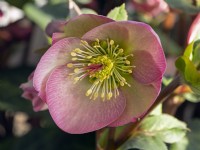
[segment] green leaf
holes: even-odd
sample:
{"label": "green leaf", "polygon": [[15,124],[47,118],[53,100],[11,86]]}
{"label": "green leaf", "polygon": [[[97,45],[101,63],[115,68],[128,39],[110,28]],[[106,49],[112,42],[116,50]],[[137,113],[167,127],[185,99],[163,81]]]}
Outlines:
{"label": "green leaf", "polygon": [[152,115],[161,115],[162,113],[162,104],[160,104],[149,114]]}
{"label": "green leaf", "polygon": [[119,150],[128,150],[132,149],[147,150],[167,150],[167,148],[164,142],[158,137],[153,137],[140,134],[140,135],[131,138],[120,147]]}
{"label": "green leaf", "polygon": [[15,6],[19,8],[23,8],[23,6],[27,3],[33,2],[35,0],[19,0],[15,1],[11,0],[4,0],[7,2],[11,5]]}
{"label": "green leaf", "polygon": [[196,94],[200,94],[200,73],[197,69],[194,64],[189,58],[185,56],[182,56],[178,58],[175,64],[176,64],[177,69],[181,72],[186,82]]}
{"label": "green leaf", "polygon": [[44,30],[49,22],[54,19],[65,19],[68,15],[69,11],[66,3],[52,4],[48,4],[40,8],[35,5],[31,3],[29,3],[25,5],[23,9],[27,17],[35,23],[42,29]]}
{"label": "green leaf", "polygon": [[26,4],[24,7],[24,11],[28,18],[38,25],[41,29],[45,30],[45,29],[47,25],[53,18],[53,17],[47,14],[46,14],[39,9],[38,7],[33,4]]}
{"label": "green leaf", "polygon": [[169,150],[187,150],[187,146],[189,143],[188,139],[189,138],[185,137],[183,138],[179,141],[180,142],[175,143],[170,146]]}
{"label": "green leaf", "polygon": [[171,8],[179,9],[186,13],[192,14],[196,14],[200,12],[200,7],[195,6],[192,4],[192,0],[165,0],[169,5]]}
{"label": "green leaf", "polygon": [[119,21],[126,21],[128,18],[127,12],[125,8],[125,4],[123,4],[120,6],[115,8],[108,13],[107,17],[108,17],[114,20]]}
{"label": "green leaf", "polygon": [[94,11],[94,10],[87,8],[82,8],[81,11],[83,14],[96,14],[97,16],[97,12]]}
{"label": "green leaf", "polygon": [[200,135],[199,137],[200,133],[200,120],[198,119],[197,119],[190,121],[188,124],[188,125],[191,131],[189,132],[188,132],[187,136],[180,141],[171,145],[170,144],[169,150],[199,150],[200,148]]}
{"label": "green leaf", "polygon": [[197,67],[200,63],[200,40],[198,40],[194,42],[193,47],[193,60],[192,60]]}
{"label": "green leaf", "polygon": [[147,133],[147,135],[159,137],[161,140],[167,143],[173,143],[178,141],[185,136],[187,129],[186,124],[171,116],[166,114],[161,115],[151,116],[145,119],[141,124],[140,129],[144,131],[144,133]]}
{"label": "green leaf", "polygon": [[193,84],[200,82],[200,74],[197,70],[193,63],[191,62],[193,61],[188,60],[190,59],[184,56],[181,57],[180,56],[176,62],[177,65],[176,65],[179,70],[180,67],[180,71],[184,74],[186,81],[190,82],[191,83],[195,83]]}
{"label": "green leaf", "polygon": [[193,93],[186,93],[183,95],[185,99],[191,102],[196,103],[200,102],[200,95]]}
{"label": "green leaf", "polygon": [[184,52],[184,56],[188,57],[191,61],[193,57],[193,50],[194,42],[191,42],[186,48]]}
{"label": "green leaf", "polygon": [[195,65],[196,66],[198,66],[200,62],[200,40],[196,40],[196,41],[191,42],[187,47],[184,52],[184,56],[188,57]]}

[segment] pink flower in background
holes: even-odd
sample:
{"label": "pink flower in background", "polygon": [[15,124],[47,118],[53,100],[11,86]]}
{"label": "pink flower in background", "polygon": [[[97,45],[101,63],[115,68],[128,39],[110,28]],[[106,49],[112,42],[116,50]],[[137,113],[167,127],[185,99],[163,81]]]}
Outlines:
{"label": "pink flower in background", "polygon": [[192,42],[193,41],[200,39],[200,13],[199,13],[193,22],[189,30],[188,37],[187,38],[187,42],[188,44]]}
{"label": "pink flower in background", "polygon": [[49,111],[56,124],[63,130],[69,133],[79,134],[94,131],[107,126],[120,126],[136,120],[144,115],[149,108],[154,102],[160,91],[162,77],[166,67],[165,59],[162,47],[159,39],[157,35],[150,26],[144,23],[132,21],[115,21],[106,17],[97,15],[81,15],[72,19],[65,23],[63,32],[53,33],[53,44],[42,57],[36,68],[33,79],[33,84],[39,95],[48,106]]}
{"label": "pink flower in background", "polygon": [[33,106],[34,111],[37,111],[35,112],[47,109],[47,105],[44,102],[38,95],[38,93],[33,86],[33,73],[31,73],[31,74],[28,78],[28,82],[21,84],[20,87],[24,92],[23,91],[22,97],[24,97],[26,99],[31,101]]}
{"label": "pink flower in background", "polygon": [[3,15],[3,12],[0,8],[0,17],[4,16]]}
{"label": "pink flower in background", "polygon": [[161,13],[165,13],[169,11],[169,8],[167,4],[164,0],[132,0],[132,2],[136,11],[139,11],[147,14],[153,17],[155,17]]}

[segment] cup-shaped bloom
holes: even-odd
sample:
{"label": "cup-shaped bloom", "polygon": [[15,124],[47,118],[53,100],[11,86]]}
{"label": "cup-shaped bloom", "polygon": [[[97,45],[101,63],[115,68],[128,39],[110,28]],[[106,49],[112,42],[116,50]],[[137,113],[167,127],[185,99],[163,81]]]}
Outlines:
{"label": "cup-shaped bloom", "polygon": [[144,23],[132,21],[115,21],[106,17],[95,15],[81,15],[68,21],[65,25],[65,30],[62,39],[58,38],[59,40],[52,45],[42,57],[35,70],[33,81],[35,89],[39,92],[40,97],[46,102],[51,115],[56,124],[63,130],[69,133],[77,133],[77,134],[89,132],[108,126],[120,126],[136,120],[144,115],[150,106],[152,105],[159,93],[161,85],[161,81],[166,65],[164,54],[159,38],[150,26]]}
{"label": "cup-shaped bloom", "polygon": [[46,104],[38,95],[38,93],[33,86],[33,73],[31,73],[28,78],[28,81],[27,82],[20,85],[20,87],[23,91],[22,97],[26,99],[31,101],[33,106],[33,110],[37,112],[38,111],[44,110],[47,109],[47,105]]}
{"label": "cup-shaped bloom", "polygon": [[187,42],[188,44],[199,39],[200,39],[200,13],[199,13],[193,22],[189,30],[188,37],[187,38]]}
{"label": "cup-shaped bloom", "polygon": [[132,0],[132,2],[134,6],[134,8],[138,11],[142,12],[149,15],[153,17],[155,17],[161,13],[165,13],[169,11],[169,8],[167,4],[164,0],[141,0],[143,1],[139,0]]}

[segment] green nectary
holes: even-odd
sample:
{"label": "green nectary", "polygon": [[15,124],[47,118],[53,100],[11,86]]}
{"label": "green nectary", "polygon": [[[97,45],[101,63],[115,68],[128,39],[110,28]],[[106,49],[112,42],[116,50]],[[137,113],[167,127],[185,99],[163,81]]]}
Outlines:
{"label": "green nectary", "polygon": [[84,78],[88,76],[90,80],[88,81],[92,82],[92,86],[86,91],[86,96],[90,96],[90,99],[95,99],[100,96],[104,100],[110,100],[114,95],[115,97],[119,95],[118,87],[126,85],[130,86],[123,75],[132,73],[132,69],[136,66],[131,65],[131,62],[127,59],[134,56],[132,54],[126,55],[123,49],[118,46],[114,41],[109,39],[101,41],[97,38],[96,41],[89,45],[86,41],[81,41],[82,49],[78,48],[74,49],[71,53],[72,58],[72,62],[67,64],[67,67],[74,69],[69,75],[74,77],[74,83],[76,83]]}

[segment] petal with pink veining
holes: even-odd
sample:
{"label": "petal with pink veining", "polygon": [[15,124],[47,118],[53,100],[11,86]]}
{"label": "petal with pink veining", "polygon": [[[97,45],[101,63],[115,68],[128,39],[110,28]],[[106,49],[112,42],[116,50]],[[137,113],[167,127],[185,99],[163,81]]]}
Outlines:
{"label": "petal with pink veining", "polygon": [[65,26],[65,37],[80,37],[87,32],[92,29],[98,26],[109,22],[113,22],[114,20],[108,18],[103,16],[90,14],[84,14],[79,16],[78,16],[68,21]]}
{"label": "petal with pink veining", "polygon": [[137,80],[142,83],[148,84],[160,79],[162,77],[163,73],[159,67],[159,65],[161,65],[165,66],[165,61],[163,62],[155,62],[153,59],[152,55],[147,51],[136,50],[132,52],[134,56],[133,58],[133,62],[132,62],[135,67],[134,69],[133,67],[133,77]]}
{"label": "petal with pink veining", "polygon": [[56,43],[47,50],[47,51],[42,57],[35,70],[33,80],[33,84],[35,88],[39,93],[39,95],[44,101],[45,99],[45,93],[46,81],[51,71],[57,66],[63,65],[69,62],[70,56],[69,58],[70,54],[69,53],[74,49],[78,47],[80,47],[80,40],[76,38],[65,38]]}
{"label": "petal with pink veining", "polygon": [[118,126],[126,124],[130,122],[133,122],[138,119],[136,118],[141,118],[147,111],[154,102],[158,95],[160,90],[161,84],[161,80],[159,81],[155,81],[157,82],[152,84],[146,85],[142,84],[135,80],[131,79],[130,78],[129,82],[131,85],[131,87],[123,87],[122,90],[123,93],[126,98],[127,102],[126,107],[122,115],[115,121],[108,126]]}
{"label": "petal with pink veining", "polygon": [[54,20],[50,22],[47,26],[45,30],[46,34],[51,37],[53,34],[53,33],[58,32],[64,32],[64,26],[66,22],[67,21],[61,20]]}
{"label": "petal with pink veining", "polygon": [[47,96],[47,102],[50,113],[53,119],[58,126],[63,130],[69,133],[74,133],[78,134],[90,132],[102,128],[106,126],[115,120],[121,115],[125,108],[126,102],[121,92],[119,96],[115,99],[108,100],[102,101],[102,99],[98,98],[95,100],[90,100],[85,94],[87,90],[91,86],[88,77],[79,82],[75,84],[73,83],[73,79],[68,75],[70,72],[66,66],[62,66],[55,69],[49,77],[47,84],[46,90]]}
{"label": "petal with pink veining", "polygon": [[65,34],[63,33],[53,33],[52,40],[52,45],[59,41],[60,40],[64,38],[65,38]]}
{"label": "petal with pink veining", "polygon": [[36,112],[48,109],[48,107],[45,102],[44,104],[44,100],[43,102],[40,97],[36,96],[38,97],[34,97],[34,99],[32,101],[33,108],[35,112]]}
{"label": "petal with pink veining", "polygon": [[[147,63],[152,63],[152,65],[155,65],[155,70],[152,66],[151,69],[152,76],[147,75],[149,74],[143,73],[138,73],[138,79],[142,78],[141,82],[148,84],[148,83],[153,82],[159,77],[163,75],[164,71],[165,71],[166,65],[165,59],[162,47],[159,39],[157,35],[150,26],[144,23],[131,21],[123,21],[119,22],[113,22],[102,25],[95,28],[86,33],[82,38],[86,40],[94,41],[97,38],[101,40],[110,39],[114,40],[121,48],[123,48],[125,53],[130,54],[130,53],[134,54],[135,51],[143,51],[147,53],[151,56],[151,59],[148,59]],[[137,56],[133,56],[133,59],[135,59],[138,65],[139,62],[145,61],[146,57],[141,57],[137,58]],[[147,69],[148,71],[148,68],[144,68],[142,69]],[[140,77],[139,76],[139,75],[144,75]],[[140,65],[144,65],[144,62],[143,64]],[[157,75],[155,74],[160,73]]]}

